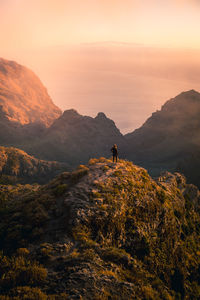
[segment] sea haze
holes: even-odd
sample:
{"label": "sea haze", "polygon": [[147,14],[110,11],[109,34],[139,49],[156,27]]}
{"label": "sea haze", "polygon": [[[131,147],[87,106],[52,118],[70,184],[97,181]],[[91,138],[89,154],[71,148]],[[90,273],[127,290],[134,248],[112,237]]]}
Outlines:
{"label": "sea haze", "polygon": [[155,111],[161,108],[165,101],[175,96],[181,92],[193,89],[199,91],[200,61],[200,51],[198,50],[146,47],[142,45],[123,43],[104,42],[106,43],[91,43],[68,47],[64,46],[41,49],[35,51],[35,55],[30,52],[24,54],[23,61],[19,58],[20,62],[29,66],[38,74],[46,86],[54,102],[63,110],[73,108],[83,115],[87,115],[94,116],[101,111],[105,112],[107,116],[114,120],[123,134],[132,131],[142,125],[147,118]]}

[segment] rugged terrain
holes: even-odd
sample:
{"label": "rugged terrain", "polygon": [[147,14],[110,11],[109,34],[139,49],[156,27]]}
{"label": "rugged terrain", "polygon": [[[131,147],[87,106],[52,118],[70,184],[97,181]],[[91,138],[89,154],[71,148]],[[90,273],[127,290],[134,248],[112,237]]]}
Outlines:
{"label": "rugged terrain", "polygon": [[[182,93],[176,97],[168,101],[162,106],[161,110],[156,112],[146,121],[142,127],[129,134],[125,135],[127,141],[125,153],[126,157],[147,168],[154,175],[158,176],[162,170],[174,171],[178,170],[185,173],[190,181],[200,186],[199,177],[199,162],[200,136],[199,132],[200,126],[200,120],[199,116],[200,112],[200,94],[193,90]],[[191,171],[191,166],[193,167]]]}
{"label": "rugged terrain", "polygon": [[45,126],[49,126],[53,121],[61,115],[61,111],[52,101],[48,94],[46,89],[43,85],[39,79],[32,71],[25,67],[13,61],[10,61],[0,58],[0,103],[9,120],[17,122],[21,124],[25,124],[37,122],[43,123]]}
{"label": "rugged terrain", "polygon": [[188,184],[182,175],[166,173],[155,181],[148,174],[146,170],[121,159],[119,163],[113,164],[110,160],[102,159],[90,159],[88,166],[81,165],[76,171],[61,174],[45,186],[1,186],[0,193],[1,200],[0,213],[0,246],[2,250],[0,268],[0,289],[1,299],[92,299],[200,299],[200,204],[199,191],[194,185]]}
{"label": "rugged terrain", "polygon": [[82,163],[86,163],[92,157],[110,156],[110,148],[115,142],[119,147],[119,154],[121,158],[126,158],[146,168],[152,176],[158,176],[163,171],[177,171],[185,174],[188,180],[200,187],[200,137],[199,133],[200,125],[200,94],[193,90],[185,92],[166,102],[159,111],[155,112],[140,128],[129,134],[123,136],[118,129],[113,121],[106,117],[105,113],[98,113],[95,118],[81,115],[73,109],[67,110],[63,113],[54,105],[41,82],[32,71],[14,62],[0,59],[0,145],[17,147],[40,159],[57,161],[67,163],[69,167],[73,168]]}
{"label": "rugged terrain", "polygon": [[[57,161],[67,163],[72,169],[81,163],[85,163],[92,157],[100,157],[103,155],[109,157],[111,153],[110,149],[114,143],[124,146],[126,142],[124,138],[112,120],[106,117],[105,113],[100,113],[94,118],[87,116],[83,116],[73,109],[67,110],[47,128],[42,123],[31,123],[23,125],[18,122],[12,122],[1,108],[0,111],[0,145],[5,146],[13,146],[23,150],[29,154],[44,160]],[[122,149],[120,153],[122,155]]]}
{"label": "rugged terrain", "polygon": [[31,183],[35,182],[40,183],[46,183],[56,175],[61,172],[69,169],[66,164],[62,164],[57,162],[50,161],[52,162],[37,159],[29,155],[20,149],[4,147],[0,146],[0,182],[5,184],[9,182],[12,183]]}
{"label": "rugged terrain", "polygon": [[114,122],[108,118],[104,113],[99,113],[95,118],[80,115],[76,110],[70,109],[72,110],[67,110],[57,119],[54,122],[50,127],[43,132],[41,136],[30,143],[21,145],[27,152],[43,159],[65,162],[74,167],[82,163],[86,163],[92,157],[110,156],[113,143],[123,144],[124,140],[123,136],[117,128]]}

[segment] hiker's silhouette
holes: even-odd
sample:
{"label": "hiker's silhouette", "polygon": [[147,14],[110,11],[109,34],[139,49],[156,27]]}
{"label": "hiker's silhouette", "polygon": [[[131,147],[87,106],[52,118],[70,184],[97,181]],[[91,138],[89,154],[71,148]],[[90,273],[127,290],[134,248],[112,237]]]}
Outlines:
{"label": "hiker's silhouette", "polygon": [[113,157],[113,162],[116,161],[117,163],[118,157],[118,151],[117,146],[115,143],[111,149],[111,150]]}

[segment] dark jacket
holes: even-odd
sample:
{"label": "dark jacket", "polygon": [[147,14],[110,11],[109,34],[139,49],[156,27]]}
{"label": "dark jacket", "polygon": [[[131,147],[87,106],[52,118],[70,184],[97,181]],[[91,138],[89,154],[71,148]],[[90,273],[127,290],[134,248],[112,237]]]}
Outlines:
{"label": "dark jacket", "polygon": [[118,151],[117,147],[113,146],[111,149],[111,151],[113,154],[113,156],[117,156],[118,155]]}

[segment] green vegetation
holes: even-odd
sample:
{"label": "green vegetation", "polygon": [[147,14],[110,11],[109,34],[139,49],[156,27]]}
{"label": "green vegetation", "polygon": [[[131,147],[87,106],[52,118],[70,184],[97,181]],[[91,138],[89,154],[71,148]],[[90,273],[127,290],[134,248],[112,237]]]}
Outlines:
{"label": "green vegetation", "polygon": [[167,174],[167,181],[157,182],[152,179],[145,170],[127,161],[120,160],[117,165],[104,158],[90,160],[88,166],[80,166],[71,173],[63,173],[44,186],[30,185],[3,185],[0,191],[0,249],[3,251],[0,258],[0,299],[69,299],[73,296],[82,295],[82,299],[158,299],[200,299],[200,277],[199,273],[200,259],[200,205],[192,187],[183,182],[183,190],[180,189],[180,175]]}
{"label": "green vegetation", "polygon": [[60,196],[64,194],[67,190],[67,185],[65,184],[61,184],[57,186],[54,190],[55,197],[56,196]]}
{"label": "green vegetation", "polygon": [[66,169],[66,165],[56,162],[51,162],[37,159],[34,157],[29,155],[25,152],[19,149],[11,147],[4,147],[0,146],[0,183],[5,185],[9,184],[26,183],[35,183],[33,182],[42,183],[46,183],[52,178],[60,172],[65,169]]}

